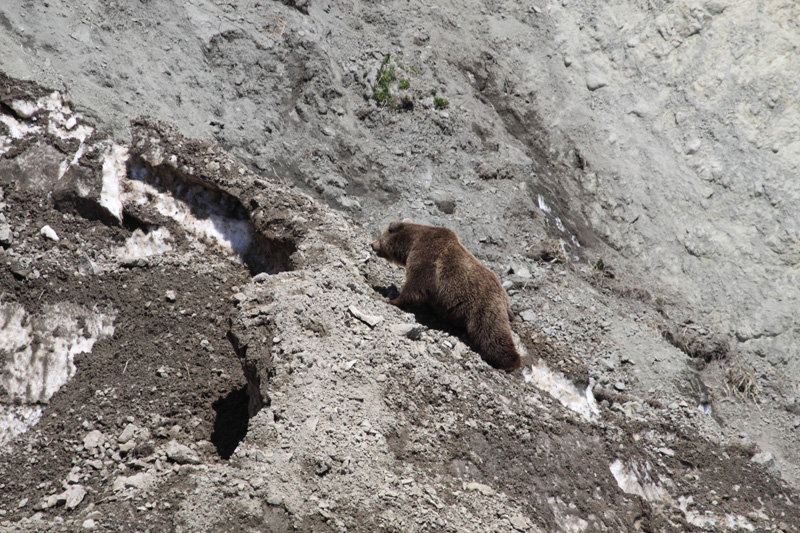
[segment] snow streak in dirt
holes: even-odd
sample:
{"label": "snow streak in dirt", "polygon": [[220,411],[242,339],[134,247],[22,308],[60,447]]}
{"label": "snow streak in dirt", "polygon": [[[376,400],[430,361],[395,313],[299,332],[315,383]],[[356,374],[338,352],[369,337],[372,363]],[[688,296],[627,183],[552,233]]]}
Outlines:
{"label": "snow streak in dirt", "polygon": [[589,386],[582,392],[561,373],[551,371],[541,359],[537,365],[532,365],[530,370],[524,369],[523,375],[526,382],[532,382],[536,387],[545,391],[558,400],[561,404],[584,417],[587,421],[596,421],[600,415],[599,409]]}
{"label": "snow streak in dirt", "polygon": [[0,384],[12,402],[24,404],[20,406],[0,406],[0,445],[22,432],[32,423],[37,422],[42,410],[31,404],[46,403],[75,373],[74,357],[78,354],[90,353],[97,340],[113,335],[115,313],[89,311],[81,306],[65,302],[46,307],[39,315],[29,315],[23,306],[13,303],[0,303],[0,351],[3,355],[4,365],[0,374]]}

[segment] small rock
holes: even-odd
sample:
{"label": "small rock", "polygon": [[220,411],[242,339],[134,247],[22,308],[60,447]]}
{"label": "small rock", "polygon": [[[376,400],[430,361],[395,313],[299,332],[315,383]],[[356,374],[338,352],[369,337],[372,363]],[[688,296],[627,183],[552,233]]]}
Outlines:
{"label": "small rock", "polygon": [[594,72],[587,75],[586,80],[586,86],[590,91],[594,91],[603,87],[607,85],[607,81],[605,77],[602,73],[598,72]]}
{"label": "small rock", "polygon": [[530,309],[526,309],[519,313],[519,315],[525,323],[526,322],[534,322],[536,319],[536,315],[534,311]]}
{"label": "small rock", "polygon": [[96,275],[99,271],[96,264],[85,253],[81,253],[77,260],[77,269],[80,275],[85,276],[89,276]]}
{"label": "small rock", "polygon": [[132,450],[135,446],[136,445],[135,440],[130,440],[130,441],[123,443],[119,445],[119,451],[126,454]]}
{"label": "small rock", "polygon": [[54,494],[47,497],[39,504],[34,507],[35,510],[45,510],[54,507],[60,503],[62,504],[66,502],[66,492],[59,494]]}
{"label": "small rock", "polygon": [[174,440],[171,440],[166,447],[166,453],[169,460],[179,464],[199,464],[201,461],[195,452],[187,446],[181,444]]}
{"label": "small rock", "polygon": [[400,323],[398,324],[394,324],[390,326],[390,330],[395,334],[399,336],[404,336],[412,340],[420,340],[423,329],[422,327],[416,324],[408,323]]}
{"label": "small rock", "polygon": [[175,302],[176,300],[176,294],[174,290],[167,290],[165,293],[165,297],[167,301],[171,302]]}
{"label": "small rock", "polygon": [[523,516],[519,515],[515,515],[509,519],[511,524],[516,530],[521,531],[527,531],[530,527],[527,519]]}
{"label": "small rock", "polygon": [[456,210],[456,200],[446,192],[442,191],[436,191],[431,195],[431,199],[438,209],[445,214],[453,214]]}
{"label": "small rock", "polygon": [[40,233],[47,238],[54,241],[59,241],[60,239],[54,230],[49,225],[45,225],[45,226],[41,228]]}
{"label": "small rock", "polygon": [[464,489],[471,491],[477,491],[486,496],[491,496],[495,494],[495,491],[488,485],[475,482],[465,483]]}
{"label": "small rock", "polygon": [[127,443],[134,438],[137,428],[134,424],[130,423],[126,425],[123,431],[118,438],[118,442],[121,444]]}
{"label": "small rock", "polygon": [[626,388],[624,382],[619,381],[614,384],[614,388],[619,391],[624,391]]}
{"label": "small rock", "polygon": [[103,468],[103,464],[102,460],[96,459],[92,460],[86,461],[86,464],[99,471]]}
{"label": "small rock", "polygon": [[692,155],[698,152],[702,144],[700,139],[695,138],[691,140],[686,144],[685,151],[686,155]]}
{"label": "small rock", "polygon": [[83,445],[85,449],[93,449],[97,447],[101,441],[103,437],[102,431],[97,430],[93,430],[86,435],[83,440]]}
{"label": "small rock", "polygon": [[531,279],[531,274],[529,269],[527,266],[520,264],[514,264],[511,269],[513,270],[513,274],[521,278],[526,279]]}
{"label": "small rock", "polygon": [[383,321],[383,317],[378,315],[368,315],[362,312],[354,306],[350,305],[348,309],[352,315],[368,325],[373,328]]}
{"label": "small rock", "polygon": [[267,498],[267,504],[272,506],[276,506],[281,505],[283,501],[283,497],[280,494],[270,493]]}
{"label": "small rock", "polygon": [[73,485],[67,492],[65,505],[66,509],[73,509],[77,507],[83,500],[86,494],[85,488],[81,485]]}
{"label": "small rock", "polygon": [[796,398],[789,398],[784,405],[785,410],[791,413],[796,414],[800,414],[800,399]]}
{"label": "small rock", "polygon": [[231,301],[235,303],[240,304],[244,303],[249,298],[243,293],[239,292],[234,294],[231,297]]}
{"label": "small rock", "polygon": [[82,523],[82,527],[85,529],[94,529],[96,526],[95,520],[91,519],[87,519]]}
{"label": "small rock", "polygon": [[77,484],[79,482],[80,478],[80,468],[78,467],[74,467],[70,473],[68,474],[66,479],[67,483],[73,484]]}
{"label": "small rock", "polygon": [[3,247],[7,247],[11,245],[13,241],[13,233],[11,227],[6,223],[2,223],[0,226],[0,243]]}
{"label": "small rock", "polygon": [[153,475],[147,473],[141,472],[129,477],[119,476],[114,480],[112,487],[113,491],[119,492],[129,487],[135,488],[141,490],[148,489],[153,485],[154,481]]}
{"label": "small rock", "polygon": [[754,463],[762,465],[766,468],[772,468],[775,464],[774,456],[769,452],[760,452],[753,456],[751,460]]}

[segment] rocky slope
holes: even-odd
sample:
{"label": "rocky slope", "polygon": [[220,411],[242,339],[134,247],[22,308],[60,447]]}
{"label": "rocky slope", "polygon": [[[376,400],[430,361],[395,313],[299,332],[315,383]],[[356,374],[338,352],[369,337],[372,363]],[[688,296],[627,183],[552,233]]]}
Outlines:
{"label": "rocky slope", "polygon": [[[116,529],[579,530],[777,529],[796,524],[798,464],[795,249],[796,98],[794,4],[777,2],[634,4],[542,3],[334,4],[193,2],[182,7],[154,0],[143,4],[85,2],[78,6],[47,4],[1,8],[0,70],[41,84],[3,77],[0,136],[3,213],[0,242],[3,246],[3,528],[71,530],[85,525]],[[449,226],[505,282],[518,318],[515,329],[528,353],[523,375],[492,373],[452,330],[422,309],[410,316],[385,304],[404,274],[370,255],[368,242],[389,219],[406,217]]]}

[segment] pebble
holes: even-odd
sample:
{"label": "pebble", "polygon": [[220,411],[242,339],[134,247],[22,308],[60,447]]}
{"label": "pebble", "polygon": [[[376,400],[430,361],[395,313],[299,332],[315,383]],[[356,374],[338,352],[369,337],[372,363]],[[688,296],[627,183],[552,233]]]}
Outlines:
{"label": "pebble", "polygon": [[119,435],[118,440],[119,443],[122,444],[126,443],[133,439],[137,428],[134,424],[130,423],[126,425],[126,426],[121,434]]}
{"label": "pebble", "polygon": [[485,484],[475,482],[465,483],[464,489],[471,491],[477,491],[486,496],[491,496],[495,494],[495,491],[489,486]]}
{"label": "pebble", "polygon": [[239,303],[239,304],[243,303],[248,299],[246,295],[243,293],[239,292],[234,294],[231,297],[231,301],[235,303]]}
{"label": "pebble", "polygon": [[527,279],[531,279],[531,274],[530,270],[526,265],[519,264],[512,265],[513,274],[521,278]]}
{"label": "pebble", "polygon": [[200,460],[196,453],[192,449],[185,445],[183,445],[172,439],[166,446],[166,453],[169,460],[179,464],[199,464]]}
{"label": "pebble", "polygon": [[519,515],[515,515],[509,519],[511,524],[516,530],[521,531],[527,531],[529,528],[529,521],[523,516]]}
{"label": "pebble", "polygon": [[604,75],[598,72],[594,72],[587,75],[586,80],[586,84],[587,88],[591,91],[595,91],[607,85],[607,81]]}
{"label": "pebble", "polygon": [[85,449],[93,449],[97,447],[102,439],[103,435],[101,431],[97,430],[93,430],[86,435],[83,440],[83,445]]}
{"label": "pebble", "polygon": [[519,313],[520,318],[525,322],[532,322],[536,321],[536,313],[531,309],[526,309]]}
{"label": "pebble", "polygon": [[383,321],[383,317],[379,315],[369,315],[364,313],[354,306],[350,305],[348,309],[351,314],[355,317],[368,325],[373,328]]}
{"label": "pebble", "polygon": [[129,487],[135,488],[141,490],[146,489],[152,486],[154,482],[153,475],[144,472],[140,472],[132,476],[127,477],[123,476],[118,476],[114,481],[112,487],[113,491],[119,492]]}
{"label": "pebble", "polygon": [[774,456],[769,452],[761,452],[754,455],[751,460],[753,463],[760,464],[768,468],[774,466],[775,464]]}
{"label": "pebble", "polygon": [[96,526],[95,520],[91,519],[87,519],[82,523],[82,527],[85,529],[94,529]]}
{"label": "pebble", "polygon": [[165,297],[167,301],[171,302],[175,302],[176,300],[176,294],[174,290],[167,290],[165,293]]}
{"label": "pebble", "polygon": [[674,457],[675,453],[672,449],[664,447],[657,448],[657,452],[658,451],[664,455],[671,457]]}
{"label": "pebble", "polygon": [[6,247],[11,245],[13,241],[13,233],[11,228],[8,223],[2,222],[0,225],[0,245]]}
{"label": "pebble", "polygon": [[40,233],[47,238],[54,241],[59,241],[60,239],[54,229],[48,225],[46,225],[41,228]]}
{"label": "pebble", "polygon": [[66,499],[65,506],[68,510],[76,508],[83,500],[86,495],[86,489],[81,485],[73,485],[66,493]]}
{"label": "pebble", "polygon": [[86,464],[97,470],[101,470],[103,467],[103,462],[98,459],[94,459],[96,460],[92,460],[86,461]]}
{"label": "pebble", "polygon": [[406,336],[415,326],[415,324],[409,323],[400,323],[396,324],[392,324],[389,329],[395,334],[401,336]]}

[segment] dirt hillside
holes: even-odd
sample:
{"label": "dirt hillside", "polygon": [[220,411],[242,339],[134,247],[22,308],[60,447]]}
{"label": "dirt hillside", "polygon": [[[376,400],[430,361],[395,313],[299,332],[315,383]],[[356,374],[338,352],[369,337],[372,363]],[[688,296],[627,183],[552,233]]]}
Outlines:
{"label": "dirt hillside", "polygon": [[[0,286],[0,526],[10,531],[118,530],[123,531],[577,531],[794,530],[800,511],[800,364],[797,357],[798,149],[797,8],[792,2],[619,2],[461,3],[193,2],[29,3],[0,8]],[[512,374],[493,371],[470,347],[465,336],[422,307],[409,314],[387,304],[403,283],[403,270],[375,257],[369,244],[390,219],[405,219],[451,227],[470,250],[499,276],[510,297],[525,368]]]}

